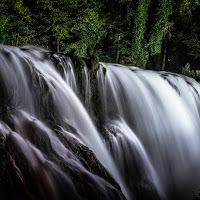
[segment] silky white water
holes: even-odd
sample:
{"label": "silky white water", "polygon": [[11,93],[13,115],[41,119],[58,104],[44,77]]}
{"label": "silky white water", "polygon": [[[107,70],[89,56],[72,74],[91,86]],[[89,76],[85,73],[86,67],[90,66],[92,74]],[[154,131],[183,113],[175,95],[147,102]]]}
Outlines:
{"label": "silky white water", "polygon": [[[39,110],[40,106],[46,106],[48,99],[44,96],[37,96],[45,94],[45,87],[52,99],[51,106],[46,109],[50,110],[53,109],[55,113],[56,122],[59,126],[63,127],[67,125],[74,128],[76,134],[75,138],[84,145],[88,146],[95,154],[98,159],[111,174],[121,186],[123,188],[123,192],[126,193],[126,190],[123,186],[123,181],[120,177],[114,163],[96,129],[92,121],[78,98],[72,89],[76,90],[76,84],[74,81],[74,73],[72,69],[71,62],[65,64],[64,69],[64,76],[62,77],[53,64],[50,59],[45,59],[41,52],[40,54],[41,49],[29,49],[28,46],[25,52],[18,48],[6,47],[2,46],[1,48],[9,53],[9,57],[1,55],[2,71],[1,73],[3,81],[7,87],[5,91],[11,91],[11,87],[14,94],[12,100],[12,105],[17,105],[16,110],[26,112],[27,117],[31,117],[40,119],[41,118]],[[51,148],[57,149],[57,150],[61,148],[59,143]],[[23,152],[28,151],[25,146]],[[67,73],[70,73],[72,77],[71,79]],[[38,84],[33,90],[34,84]],[[50,143],[56,143],[53,139]],[[63,154],[63,151],[57,154]],[[37,88],[39,84],[40,88]]]}
{"label": "silky white water", "polygon": [[[102,94],[102,99],[105,116],[105,127],[109,124],[116,120],[123,121],[118,127],[127,127],[127,124],[133,132],[128,136],[132,138],[137,137],[148,158],[144,155],[140,155],[151,167],[154,171],[152,178],[158,191],[167,198],[171,198],[169,193],[173,190],[178,193],[182,191],[181,197],[187,199],[192,198],[192,189],[199,185],[200,175],[199,170],[200,162],[199,158],[200,148],[200,137],[199,132],[200,128],[199,111],[199,97],[200,87],[198,83],[188,78],[166,73],[160,74],[156,72],[142,70],[133,67],[129,68],[124,66],[101,63],[101,67],[97,74]],[[102,74],[103,68],[106,70],[104,79]],[[137,151],[142,152],[136,145]],[[127,172],[122,171],[125,177]],[[127,131],[122,131],[124,135]],[[127,157],[132,157],[131,153]],[[113,155],[115,158],[115,151]],[[128,147],[126,152],[128,153]]]}
{"label": "silky white water", "polygon": [[[143,70],[136,67],[130,67],[105,63],[100,63],[95,80],[91,80],[94,76],[94,71],[88,70],[87,66],[74,66],[73,61],[66,54],[58,54],[34,47],[26,47],[20,48],[0,45],[0,148],[4,148],[5,154],[14,175],[12,180],[20,182],[19,189],[24,191],[18,194],[20,199],[98,199],[158,200],[193,199],[193,193],[200,189],[200,174],[199,170],[200,164],[200,137],[199,133],[200,127],[199,113],[200,109],[200,85],[192,79],[176,74]],[[7,191],[14,190],[11,185]],[[1,182],[0,187],[0,196],[1,192]],[[8,187],[4,184],[4,188]]]}

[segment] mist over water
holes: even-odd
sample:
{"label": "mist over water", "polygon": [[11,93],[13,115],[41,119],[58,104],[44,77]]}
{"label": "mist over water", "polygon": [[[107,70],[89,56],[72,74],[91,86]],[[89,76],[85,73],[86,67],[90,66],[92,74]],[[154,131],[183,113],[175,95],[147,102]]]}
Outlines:
{"label": "mist over water", "polygon": [[[82,80],[77,79],[78,75],[72,60],[64,54],[58,54],[34,47],[25,47],[21,48],[5,46],[0,46],[0,136],[3,150],[9,159],[9,164],[16,180],[20,183],[18,187],[22,190],[18,196],[23,199],[102,199],[155,200],[159,199],[170,200],[180,199],[185,200],[193,199],[193,192],[200,190],[200,136],[199,132],[200,128],[199,112],[200,108],[200,85],[192,79],[176,74],[143,70],[135,67],[130,67],[105,63],[100,63],[96,76],[96,87],[92,84],[90,71],[86,66],[79,69]],[[95,125],[93,109],[98,107],[100,122]],[[0,188],[6,188],[6,191],[13,190],[12,185],[6,186],[2,181]],[[5,192],[3,199],[14,199],[14,197]],[[94,102],[95,91],[98,99]],[[93,115],[90,117],[87,111]]]}

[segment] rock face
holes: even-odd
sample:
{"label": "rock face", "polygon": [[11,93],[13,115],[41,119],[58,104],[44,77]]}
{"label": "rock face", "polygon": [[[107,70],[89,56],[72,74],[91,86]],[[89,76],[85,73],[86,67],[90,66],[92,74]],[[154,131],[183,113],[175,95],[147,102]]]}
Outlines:
{"label": "rock face", "polygon": [[[27,119],[26,114],[20,112],[18,113],[10,114],[3,117],[7,124],[1,120],[1,147],[1,191],[4,191],[4,199],[66,199],[66,197],[70,199],[125,199],[118,185],[109,174],[90,149],[81,143],[70,133],[58,127],[53,130],[47,127],[36,119],[32,118]],[[55,143],[59,143],[62,148],[60,148],[61,153],[55,149]]]}

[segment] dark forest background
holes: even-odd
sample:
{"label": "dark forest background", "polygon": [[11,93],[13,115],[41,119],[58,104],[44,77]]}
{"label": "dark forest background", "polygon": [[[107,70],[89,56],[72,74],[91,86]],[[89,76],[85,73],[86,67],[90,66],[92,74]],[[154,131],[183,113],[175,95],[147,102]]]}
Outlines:
{"label": "dark forest background", "polygon": [[135,65],[143,68],[157,70],[163,70],[181,73],[194,77],[200,77],[200,0],[179,0],[175,1],[169,0],[100,0],[102,1],[93,0],[0,0],[0,43],[4,44],[17,46],[28,45],[37,45],[53,51],[63,52],[68,53],[73,52],[78,56],[84,56],[98,61],[119,63],[129,65]]}

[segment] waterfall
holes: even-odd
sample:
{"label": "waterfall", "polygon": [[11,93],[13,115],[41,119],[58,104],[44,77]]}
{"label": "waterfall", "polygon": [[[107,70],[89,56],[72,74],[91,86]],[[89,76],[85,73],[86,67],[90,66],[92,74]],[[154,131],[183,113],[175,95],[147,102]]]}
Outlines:
{"label": "waterfall", "polygon": [[[160,73],[144,70],[134,67],[130,67],[101,63],[97,76],[101,89],[102,103],[104,108],[105,122],[105,129],[111,130],[116,134],[112,134],[112,139],[109,135],[108,149],[112,142],[112,146],[111,152],[117,165],[120,165],[121,173],[129,179],[128,174],[132,174],[132,168],[128,168],[127,165],[131,165],[132,159],[135,161],[141,159],[140,163],[145,162],[139,170],[143,179],[148,174],[151,181],[160,195],[168,199],[191,199],[193,189],[199,185],[200,175],[199,170],[200,162],[199,158],[200,148],[199,144],[200,140],[199,131],[199,103],[200,85],[194,80],[176,74],[164,73]],[[104,78],[103,71],[104,67],[106,71]],[[134,143],[130,146],[130,141],[135,141]],[[113,144],[113,138],[114,136],[115,144]],[[127,159],[122,162],[121,159]],[[113,131],[113,125],[115,130]]]}
{"label": "waterfall", "polygon": [[84,103],[87,108],[87,109],[91,111],[91,88],[90,79],[91,81],[90,76],[90,72],[85,64],[82,74],[82,83],[84,90]]}
{"label": "waterfall", "polygon": [[86,65],[82,67],[75,65],[73,60],[63,53],[51,52],[38,47],[15,47],[0,45],[0,52],[0,195],[2,199],[44,199],[53,200],[72,199],[139,200],[175,200],[179,199],[186,200],[193,198],[193,192],[200,190],[200,156],[200,122],[199,118],[200,110],[200,85],[193,79],[173,73],[148,71],[135,67],[131,67],[106,63],[100,63],[94,80],[95,72],[88,69]]}
{"label": "waterfall", "polygon": [[64,78],[65,82],[66,80],[67,85],[69,85],[72,90],[76,93],[78,92],[76,80],[74,70],[73,64],[72,60],[68,57],[67,56],[67,60],[65,56],[62,56],[58,54],[53,54],[53,57],[58,60],[58,67],[59,67],[63,70]]}
{"label": "waterfall", "polygon": [[[61,193],[55,188],[63,182],[67,185],[68,181],[70,186],[65,189],[70,193],[73,199],[80,199],[81,197],[76,186],[64,172],[68,169],[60,165],[68,166],[72,168],[73,176],[82,175],[91,180],[87,183],[95,186],[100,185],[99,190],[104,190],[98,198],[113,199],[112,194],[107,195],[106,187],[110,188],[109,184],[97,177],[97,178],[84,169],[78,158],[67,148],[63,140],[71,140],[72,146],[75,142],[81,146],[86,146],[93,151],[98,159],[111,174],[116,181],[122,186],[118,172],[93,123],[80,101],[73,91],[69,86],[72,86],[69,77],[66,81],[66,73],[62,77],[59,72],[48,57],[43,54],[43,50],[27,47],[22,49],[11,47],[1,46],[1,79],[3,83],[5,92],[11,99],[10,106],[13,111],[7,118],[5,127],[1,132],[8,132],[4,136],[6,145],[7,140],[15,145],[26,161],[28,166],[42,173],[39,168],[40,164],[52,191],[52,199],[60,199],[59,195],[63,195],[64,187]],[[23,172],[16,164],[16,158],[11,155],[12,161],[25,186],[26,184],[23,176]],[[52,131],[48,124],[49,120],[54,127]],[[45,146],[45,153],[42,152],[43,146]],[[60,135],[55,137],[55,131]],[[65,65],[69,68],[69,63]],[[33,129],[30,134],[29,129]],[[42,194],[45,198],[49,197]],[[76,170],[78,174],[74,174]]]}

